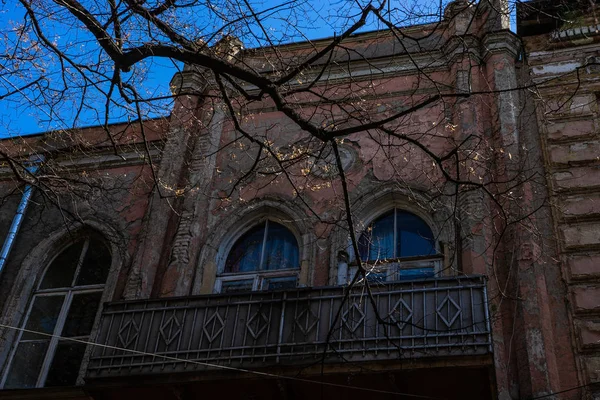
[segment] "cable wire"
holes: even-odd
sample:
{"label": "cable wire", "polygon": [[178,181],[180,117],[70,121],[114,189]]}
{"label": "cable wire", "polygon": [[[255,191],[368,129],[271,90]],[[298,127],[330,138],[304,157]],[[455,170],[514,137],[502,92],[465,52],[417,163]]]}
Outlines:
{"label": "cable wire", "polygon": [[527,400],[534,400],[548,398],[564,393],[580,389],[597,385],[600,385],[600,382],[592,382],[590,383],[570,388],[557,392],[549,394],[539,396],[530,398]]}
{"label": "cable wire", "polygon": [[135,350],[123,348],[116,346],[106,345],[84,340],[65,337],[61,336],[12,326],[0,323],[0,327],[49,337],[108,349],[119,350],[141,355],[161,358],[167,360],[194,364],[219,369],[246,373],[266,377],[322,385],[339,388],[357,390],[374,393],[402,396],[421,399],[438,400],[445,400],[444,398],[390,391],[334,383],[274,374],[246,369],[220,365],[199,361],[186,359]]}

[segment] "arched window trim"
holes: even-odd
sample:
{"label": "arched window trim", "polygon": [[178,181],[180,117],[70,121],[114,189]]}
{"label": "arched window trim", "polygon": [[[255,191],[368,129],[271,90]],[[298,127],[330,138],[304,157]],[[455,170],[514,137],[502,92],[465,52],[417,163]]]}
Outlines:
{"label": "arched window trim", "polygon": [[299,247],[300,267],[298,282],[299,287],[311,286],[315,275],[314,267],[317,250],[317,239],[315,235],[313,221],[304,209],[287,197],[274,194],[268,197],[256,198],[242,205],[233,212],[210,216],[207,222],[207,229],[208,235],[199,255],[191,294],[198,295],[216,293],[217,278],[222,276],[227,254],[234,243],[244,232],[255,224],[267,218],[282,224],[294,234],[298,242]]}
{"label": "arched window trim", "polygon": [[[44,267],[35,285],[35,289],[31,295],[26,314],[20,325],[25,328],[29,324],[35,301],[40,298],[63,297],[54,327],[48,340],[47,348],[43,353],[43,361],[37,375],[37,379],[34,387],[38,388],[46,385],[53,361],[57,355],[59,345],[61,341],[58,336],[64,335],[64,329],[71,311],[74,297],[79,295],[94,294],[100,294],[99,303],[100,305],[107,279],[102,283],[77,285],[77,280],[80,276],[81,270],[86,256],[90,248],[90,243],[96,235],[88,232],[61,247]],[[72,246],[76,246],[83,238],[83,243],[78,255],[76,267],[73,273],[73,277],[69,285],[52,288],[40,288],[57,258]],[[1,378],[0,387],[4,388],[14,365],[14,359],[18,348],[21,343],[36,342],[44,339],[23,339],[26,331],[20,331],[14,345],[6,366],[7,366]],[[93,332],[95,323],[91,323],[90,332],[86,334],[73,336],[71,338],[79,340],[89,340]],[[80,368],[85,356],[85,347],[81,356]],[[103,243],[101,244],[111,251],[110,247]],[[109,274],[111,265],[107,265]],[[63,343],[72,343],[64,340]]]}
{"label": "arched window trim", "polygon": [[[113,298],[117,284],[120,267],[124,264],[125,251],[118,244],[123,242],[124,238],[120,234],[118,230],[92,219],[87,219],[84,224],[78,223],[58,229],[36,245],[22,261],[14,284],[11,289],[4,307],[0,321],[5,326],[22,326],[25,322],[32,303],[33,295],[54,258],[76,241],[90,232],[98,235],[103,238],[113,238],[105,243],[111,254],[111,263],[101,299],[101,303],[109,301]],[[10,328],[0,327],[0,345],[0,388],[3,388],[4,375],[12,358],[20,333]],[[87,346],[79,371],[76,385],[83,385],[83,379],[92,349],[91,345]],[[89,336],[92,343],[98,332],[100,317],[100,311],[95,316],[92,330]]]}
{"label": "arched window trim", "polygon": [[[398,228],[396,224],[396,215],[397,211],[406,212],[414,215],[419,218],[428,226],[432,233],[434,238],[434,249],[436,253],[432,255],[428,255],[407,257],[397,257],[395,253],[393,258],[374,260],[362,260],[368,267],[367,278],[374,282],[389,281],[394,281],[398,279],[403,271],[425,269],[431,269],[432,272],[430,277],[437,277],[441,270],[444,257],[440,250],[440,244],[437,239],[437,232],[432,226],[430,220],[421,213],[414,210],[410,207],[404,207],[403,204],[387,205],[372,208],[365,221],[363,227],[357,238],[359,240],[365,230],[372,226],[373,223],[392,211],[394,212],[394,245],[396,242],[396,237]],[[349,265],[347,276],[347,282],[351,281],[358,269],[357,262],[353,247],[350,241],[348,243]],[[420,279],[425,277],[424,274],[419,275],[417,274],[414,279]]]}
{"label": "arched window trim", "polygon": [[[257,223],[243,233],[233,244],[230,248],[226,258],[225,267],[226,270],[230,257],[234,251],[237,244],[253,230],[256,228],[263,229],[262,236],[260,240],[260,255],[258,261],[255,265],[256,268],[251,271],[260,271],[267,270],[269,260],[268,247],[270,238],[272,238],[271,234],[275,229],[275,232],[281,227],[290,234],[295,242],[297,253],[299,253],[298,239],[286,226],[281,224],[278,222],[271,219],[267,219]],[[299,267],[299,259],[296,261],[298,265],[289,269],[296,269]],[[224,269],[223,273],[238,273],[240,272],[225,271]],[[299,255],[300,254],[296,254],[297,259]],[[275,268],[278,269],[285,269],[283,268]]]}
{"label": "arched window trim", "polygon": [[[387,203],[376,205],[369,207],[369,211],[362,215],[362,220],[358,226],[357,239],[360,238],[361,234],[378,219],[393,210],[396,210],[411,213],[423,220],[431,230],[433,234],[435,243],[435,250],[439,256],[441,253],[441,249],[439,235],[440,234],[432,218],[426,213],[421,210],[402,202],[395,202],[392,204]],[[350,263],[354,263],[356,259],[349,237],[347,237],[347,249],[350,259]]]}
{"label": "arched window trim", "polygon": [[[260,218],[255,218],[244,224],[231,235],[227,239],[225,245],[219,253],[218,273],[216,277],[213,291],[216,293],[221,293],[225,292],[224,288],[228,284],[245,281],[245,285],[242,291],[256,291],[273,289],[269,284],[278,280],[284,283],[285,288],[296,287],[301,268],[302,250],[301,241],[294,229],[287,224],[280,218],[262,215]],[[294,236],[298,249],[298,266],[294,268],[290,268],[271,270],[258,269],[253,271],[243,272],[225,272],[225,268],[228,256],[233,249],[236,243],[247,233],[252,229],[260,224],[265,223],[265,229],[262,246],[260,265],[264,263],[264,249],[266,239],[268,232],[268,225],[269,221],[279,224],[285,228]]]}
{"label": "arched window trim", "polygon": [[[366,229],[372,229],[374,224],[389,215],[393,215],[393,224],[392,231],[393,237],[392,241],[393,245],[392,249],[393,255],[387,258],[378,260],[379,262],[383,262],[404,259],[411,259],[426,258],[434,256],[440,253],[438,249],[439,245],[435,239],[435,236],[431,227],[425,220],[415,213],[394,206],[392,209],[380,214],[369,223],[359,236],[359,242],[366,233]],[[433,243],[432,250],[436,253],[432,254],[426,254],[410,256],[404,256],[397,254],[398,252],[397,244],[399,243],[398,238],[399,234],[405,231],[402,227],[398,225],[398,217],[399,213],[411,215],[421,220],[432,234],[433,238]],[[370,260],[362,259],[363,262],[371,261],[377,261],[375,260]]]}

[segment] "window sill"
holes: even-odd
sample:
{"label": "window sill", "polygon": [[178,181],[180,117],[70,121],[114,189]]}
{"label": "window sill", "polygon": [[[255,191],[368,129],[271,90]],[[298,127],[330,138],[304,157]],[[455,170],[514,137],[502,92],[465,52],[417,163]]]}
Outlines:
{"label": "window sill", "polygon": [[214,288],[214,293],[243,293],[290,289],[294,289],[298,287],[298,278],[300,270],[299,268],[269,271],[259,271],[247,273],[230,273],[217,276]]}
{"label": "window sill", "polygon": [[[396,263],[408,263],[418,261],[426,261],[443,260],[444,256],[443,254],[436,254],[434,255],[420,256],[397,258],[377,260],[371,260],[363,261],[364,264],[371,265],[382,265]],[[349,267],[355,267],[359,265],[355,260],[349,263]]]}

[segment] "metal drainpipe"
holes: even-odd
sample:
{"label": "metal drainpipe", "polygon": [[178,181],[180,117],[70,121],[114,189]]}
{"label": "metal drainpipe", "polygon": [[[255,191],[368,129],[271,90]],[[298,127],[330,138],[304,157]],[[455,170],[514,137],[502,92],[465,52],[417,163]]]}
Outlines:
{"label": "metal drainpipe", "polygon": [[[21,199],[9,230],[0,253],[0,273],[2,272],[7,260],[22,222],[24,214],[29,204],[33,189],[32,185],[26,185]],[[42,156],[31,157],[35,160],[30,162],[33,164],[27,167],[27,171],[32,174],[36,174],[39,168],[40,163],[44,161],[44,157]]]}

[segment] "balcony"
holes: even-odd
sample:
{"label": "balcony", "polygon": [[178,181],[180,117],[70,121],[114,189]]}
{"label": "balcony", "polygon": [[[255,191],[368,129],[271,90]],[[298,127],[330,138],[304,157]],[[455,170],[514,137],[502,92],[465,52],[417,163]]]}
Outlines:
{"label": "balcony", "polygon": [[104,305],[97,342],[101,344],[93,349],[87,371],[87,378],[103,378],[216,369],[229,367],[249,369],[271,366],[305,365],[323,360],[330,363],[376,361],[438,357],[483,355],[492,353],[484,277],[445,278],[373,285],[371,298],[362,287],[355,287],[349,295],[346,288],[340,287],[200,296],[178,298],[115,302]]}

